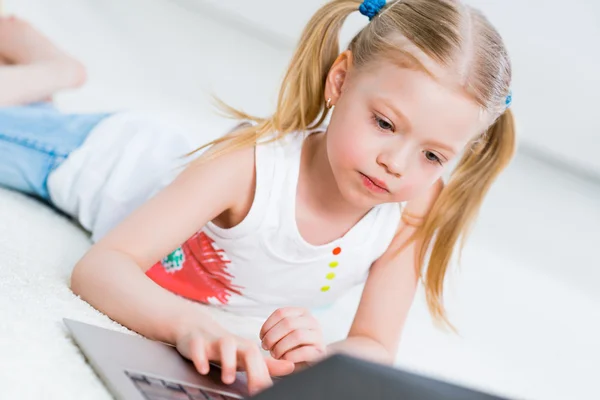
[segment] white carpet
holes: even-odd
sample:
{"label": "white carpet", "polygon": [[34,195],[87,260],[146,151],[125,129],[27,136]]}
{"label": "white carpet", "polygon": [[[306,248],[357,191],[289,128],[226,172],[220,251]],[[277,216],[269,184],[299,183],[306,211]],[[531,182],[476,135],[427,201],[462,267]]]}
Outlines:
{"label": "white carpet", "polygon": [[71,341],[62,323],[63,316],[103,326],[119,329],[117,325],[76,297],[69,289],[68,283],[71,267],[90,245],[87,236],[79,229],[64,218],[30,198],[0,189],[0,309],[2,313],[0,320],[0,375],[1,399],[110,399],[108,394]]}

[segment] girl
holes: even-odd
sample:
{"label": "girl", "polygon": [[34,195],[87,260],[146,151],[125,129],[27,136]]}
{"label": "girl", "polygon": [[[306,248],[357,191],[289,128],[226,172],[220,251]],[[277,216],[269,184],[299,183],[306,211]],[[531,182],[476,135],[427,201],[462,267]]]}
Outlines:
{"label": "girl", "polygon": [[[223,382],[233,382],[237,368],[246,369],[250,391],[257,391],[270,383],[270,375],[285,375],[332,352],[341,351],[391,364],[419,278],[424,282],[430,311],[437,320],[446,322],[442,299],[443,279],[455,245],[467,232],[490,185],[512,158],[515,139],[510,104],[511,66],[501,37],[479,12],[454,0],[421,0],[377,1],[335,0],[321,7],[307,25],[283,82],[275,112],[269,118],[258,118],[227,107],[231,115],[242,122],[232,132],[217,140],[170,183],[100,239],[76,265],[72,275],[72,291],[115,320],[148,337],[174,344],[181,354],[193,361],[200,373],[208,373],[210,360],[221,363]],[[110,189],[112,194],[137,192],[152,180],[137,166],[138,154],[121,150],[125,135],[109,137],[117,142],[110,149],[96,132],[113,120],[113,130],[124,124],[110,116],[49,176],[50,200],[60,208],[74,196],[82,197],[81,207],[93,210],[104,207],[105,187],[82,193],[84,186],[70,185],[90,178],[112,180],[117,173],[126,176]],[[329,304],[351,288],[366,281],[361,301],[346,340],[325,345],[318,324],[308,309]],[[239,336],[223,327],[224,315],[242,315],[262,321],[255,333],[268,355],[263,355],[254,341]],[[358,10],[371,21],[340,54],[337,38],[345,18]],[[100,173],[81,167],[77,154],[94,155],[105,164],[128,166],[120,169],[100,168]],[[458,163],[446,185],[440,179],[453,161]],[[69,213],[80,219],[77,206]],[[110,151],[120,152],[114,161]]]}

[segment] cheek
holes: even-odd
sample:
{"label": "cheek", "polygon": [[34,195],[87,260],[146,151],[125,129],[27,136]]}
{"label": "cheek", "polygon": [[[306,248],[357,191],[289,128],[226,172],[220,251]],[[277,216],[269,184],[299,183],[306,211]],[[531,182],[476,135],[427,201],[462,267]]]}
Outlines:
{"label": "cheek", "polygon": [[333,124],[333,120],[328,129],[327,138],[327,148],[328,156],[333,168],[339,168],[362,169],[368,161],[370,152],[369,148],[372,146],[367,137],[368,130],[364,127],[357,124],[351,124],[346,122],[341,124]]}
{"label": "cheek", "polygon": [[422,195],[442,176],[444,169],[431,166],[426,166],[417,171],[413,171],[409,175],[405,175],[402,179],[402,183],[398,190],[394,193],[394,197],[398,202],[403,201],[408,201],[414,198],[420,197]]}
{"label": "cheek", "polygon": [[346,140],[335,137],[331,137],[328,141],[328,156],[333,165],[344,168],[356,168],[360,163],[362,156],[356,145],[350,139]]}

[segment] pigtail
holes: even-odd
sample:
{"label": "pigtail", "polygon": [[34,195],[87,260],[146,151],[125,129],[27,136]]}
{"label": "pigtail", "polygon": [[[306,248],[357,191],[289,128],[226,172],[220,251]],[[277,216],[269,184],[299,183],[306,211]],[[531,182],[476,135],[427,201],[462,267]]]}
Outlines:
{"label": "pigtail", "polygon": [[441,193],[416,236],[422,243],[418,265],[424,266],[428,251],[430,251],[428,264],[424,279],[425,289],[428,307],[435,320],[443,322],[453,329],[447,318],[443,304],[443,295],[444,276],[459,240],[461,248],[478,213],[483,200],[491,185],[512,159],[515,149],[515,130],[513,116],[511,110],[506,110],[474,145],[472,149],[467,151],[454,171],[448,183]]}
{"label": "pigtail", "polygon": [[280,89],[276,112],[269,118],[261,118],[250,115],[227,105],[221,101],[216,100],[226,116],[239,120],[250,121],[254,124],[241,127],[231,134],[211,142],[189,154],[193,154],[207,147],[212,147],[206,154],[211,158],[242,148],[252,146],[272,134],[277,134],[272,140],[277,140],[292,132],[310,130],[322,124],[328,113],[323,96],[327,74],[339,54],[339,34],[344,21],[352,12],[357,11],[361,1],[353,0],[336,0],[326,4],[316,12],[303,31],[299,44],[289,65]]}

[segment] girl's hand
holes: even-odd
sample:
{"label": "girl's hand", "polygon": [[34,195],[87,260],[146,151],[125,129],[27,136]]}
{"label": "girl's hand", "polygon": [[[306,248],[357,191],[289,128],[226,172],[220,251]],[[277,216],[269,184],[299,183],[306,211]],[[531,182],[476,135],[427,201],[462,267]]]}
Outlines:
{"label": "girl's hand", "polygon": [[414,217],[424,219],[433,207],[437,199],[444,188],[444,181],[440,178],[420,196],[407,202],[406,206],[403,211],[408,214]]}
{"label": "girl's hand", "polygon": [[326,352],[326,348],[318,321],[306,310],[301,308],[288,307],[276,310],[267,320],[263,325],[260,334],[263,348],[269,351],[275,359],[291,361],[297,364],[310,364],[319,360],[325,356]]}
{"label": "girl's hand", "polygon": [[256,344],[248,340],[229,334],[218,337],[199,330],[184,335],[177,339],[176,348],[182,355],[192,361],[199,372],[204,375],[208,373],[210,368],[209,361],[217,362],[222,368],[222,381],[227,384],[232,384],[235,380],[237,369],[246,371],[249,391],[252,395],[272,385],[271,376],[280,376],[292,373],[294,369],[294,364],[288,361],[274,359],[263,355]]}

